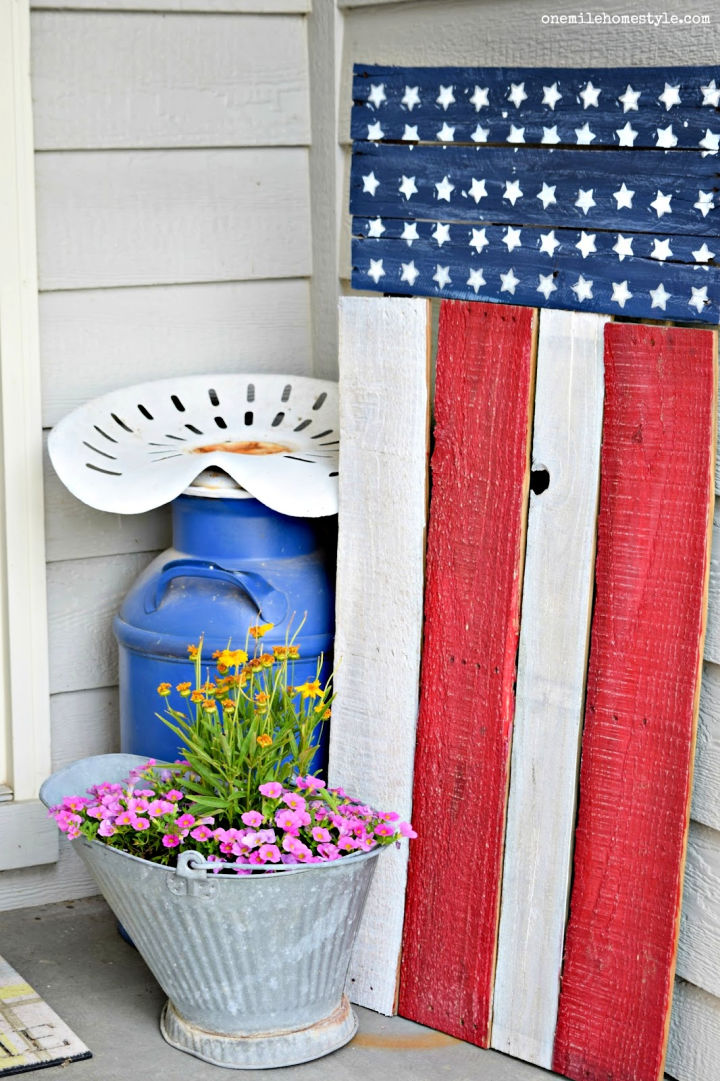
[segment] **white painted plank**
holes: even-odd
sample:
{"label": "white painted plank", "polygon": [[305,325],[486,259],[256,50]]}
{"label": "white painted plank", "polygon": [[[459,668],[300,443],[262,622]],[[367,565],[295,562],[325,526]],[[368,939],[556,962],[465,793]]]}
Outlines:
{"label": "white painted plank", "polygon": [[603,335],[606,317],[544,310],[540,317],[532,456],[535,475],[544,470],[549,474],[548,490],[530,496],[515,711],[491,1045],[499,1050],[549,1069],[551,1065],[571,871],[577,780],[592,599],[603,404]]}
{"label": "white painted plank", "polygon": [[675,983],[667,1056],[665,1068],[667,1075],[680,1081],[713,1081],[718,1077],[720,1060],[720,999],[678,978]]}
{"label": "white painted plank", "polygon": [[55,863],[58,858],[58,831],[55,822],[48,819],[46,807],[38,800],[5,803],[0,808],[0,872]]}
{"label": "white painted plank", "polygon": [[88,287],[295,277],[307,276],[311,270],[307,151],[298,147],[231,150],[109,151],[38,154],[36,163],[39,267],[40,289],[71,289]]}
{"label": "white painted plank", "polygon": [[51,699],[52,737],[52,769],[57,770],[81,758],[99,754],[120,752],[118,691],[114,686],[53,695]]}
{"label": "white painted plank", "polygon": [[33,906],[46,903],[58,902],[97,894],[100,891],[79,857],[64,837],[59,837],[59,860],[50,865],[3,871],[0,877],[0,911]]}
{"label": "white painted plank", "polygon": [[83,403],[117,388],[149,379],[202,373],[265,372],[311,375],[309,282],[299,278],[285,281],[222,283],[129,289],[83,290],[40,295],[40,341],[43,378],[43,424],[52,425]]}
{"label": "white painted plank", "polygon": [[41,149],[282,146],[305,145],[310,141],[307,47],[304,18],[220,15],[210,18],[196,14],[170,18],[158,13],[139,14],[133,18],[113,13],[37,12],[32,22],[35,147]]}
{"label": "white painted plank", "polygon": [[707,662],[703,665],[693,786],[691,818],[720,831],[720,669],[717,665]]}
{"label": "white painted plank", "polygon": [[[426,508],[428,416],[427,372],[429,312],[425,300],[352,297],[340,301],[340,428],[341,434],[337,589],[336,692],[330,736],[329,779],[381,809],[396,809],[404,819],[410,816],[420,660]],[[354,1001],[386,1014],[394,1013],[403,919],[408,847],[386,852],[378,865],[350,967],[348,993]]]}
{"label": "white painted plank", "polygon": [[32,0],[32,10],[61,10],[134,11],[159,11],[163,13],[179,12],[218,13],[255,13],[268,14],[305,13],[311,11],[311,0]]}
{"label": "white painted plank", "polygon": [[720,501],[716,500],[716,505],[713,520],[713,531],[708,596],[707,624],[704,651],[705,660],[720,664]]}
{"label": "white painted plank", "polygon": [[698,823],[691,823],[688,840],[677,964],[677,975],[720,998],[720,833]]}
{"label": "white painted plank", "polygon": [[48,564],[48,589],[50,660],[50,687],[52,693],[111,686],[117,683],[117,647],[112,631],[112,621],[125,595],[134,581],[156,553],[138,553],[106,558],[82,559]]}

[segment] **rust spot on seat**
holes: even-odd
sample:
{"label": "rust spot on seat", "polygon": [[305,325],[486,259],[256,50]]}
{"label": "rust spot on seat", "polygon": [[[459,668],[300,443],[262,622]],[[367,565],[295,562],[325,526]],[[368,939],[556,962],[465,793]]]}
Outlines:
{"label": "rust spot on seat", "polygon": [[192,453],[198,454],[219,451],[237,454],[254,455],[268,455],[286,453],[292,449],[286,445],[268,441],[251,441],[226,442],[209,444],[193,448]]}

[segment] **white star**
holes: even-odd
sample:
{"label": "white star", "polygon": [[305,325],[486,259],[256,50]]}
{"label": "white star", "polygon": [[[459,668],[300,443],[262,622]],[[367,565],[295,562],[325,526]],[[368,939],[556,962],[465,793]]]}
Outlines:
{"label": "white star", "polygon": [[449,229],[449,225],[442,223],[437,223],[435,229],[431,235],[436,241],[440,248],[444,243],[450,239]]}
{"label": "white star", "polygon": [[368,101],[377,109],[383,101],[387,100],[385,92],[385,86],[382,84],[371,84],[371,88],[368,97]]}
{"label": "white star", "polygon": [[704,218],[713,209],[714,201],[714,197],[713,192],[706,192],[699,190],[698,193],[698,200],[692,205],[701,212]]}
{"label": "white star", "polygon": [[632,208],[632,200],[635,193],[634,190],[627,189],[627,187],[624,181],[620,189],[612,194],[616,201],[618,210],[622,208]]}
{"label": "white star", "polygon": [[368,229],[367,236],[370,237],[379,238],[386,231],[381,218],[378,215],[378,217],[368,222]]}
{"label": "white star", "polygon": [[444,200],[450,202],[450,195],[455,186],[450,182],[448,177],[446,175],[441,182],[435,184],[437,191],[437,197],[439,201]]}
{"label": "white star", "polygon": [[508,200],[514,206],[518,198],[522,198],[523,194],[518,180],[508,181],[505,182],[505,189],[502,198]]}
{"label": "white star", "polygon": [[706,242],[704,242],[702,247],[692,252],[695,261],[702,263],[707,262],[714,258],[715,254],[714,252],[710,251]]}
{"label": "white star", "polygon": [[592,286],[594,281],[585,279],[581,274],[576,283],[571,287],[573,292],[575,292],[578,301],[588,300],[593,298]]}
{"label": "white star", "polygon": [[540,244],[539,251],[552,257],[556,249],[560,246],[560,242],[556,240],[554,230],[552,230],[548,233],[540,235]]}
{"label": "white star", "polygon": [[443,289],[447,284],[451,283],[451,278],[449,274],[449,266],[443,267],[439,265],[436,265],[436,270],[433,279],[437,284],[439,289]]}
{"label": "white star", "polygon": [[708,105],[716,108],[720,107],[720,88],[717,87],[714,79],[706,86],[701,87],[703,95],[703,106]]}
{"label": "white star", "polygon": [[626,301],[634,295],[629,291],[627,279],[625,281],[618,283],[612,282],[613,292],[611,298],[612,301],[620,305],[621,308],[624,308]]}
{"label": "white star", "polygon": [[469,286],[473,288],[475,293],[477,294],[479,288],[486,283],[482,270],[478,269],[470,269],[470,275],[466,283]]}
{"label": "white star", "polygon": [[447,122],[443,122],[442,128],[436,133],[436,138],[441,141],[450,142],[454,140],[454,135],[455,127],[447,124]]}
{"label": "white star", "polygon": [[623,261],[626,256],[631,257],[634,255],[632,245],[634,237],[625,237],[621,234],[618,234],[616,242],[612,250],[614,250],[617,254],[619,261]]}
{"label": "white star", "polygon": [[689,306],[695,307],[699,315],[708,302],[707,291],[707,287],[704,287],[698,288],[692,287],[692,297],[688,302]]}
{"label": "white star", "polygon": [[664,92],[658,97],[658,101],[662,102],[665,106],[667,112],[674,106],[681,104],[681,99],[679,93],[679,85],[675,86],[671,86],[665,82]]}
{"label": "white star", "polygon": [[557,130],[557,126],[555,124],[552,128],[543,127],[543,135],[541,141],[544,144],[558,144],[561,140]]}
{"label": "white star", "polygon": [[670,203],[673,195],[665,195],[658,189],[654,202],[648,204],[656,210],[658,218],[662,217],[666,213],[672,213]]}
{"label": "white star", "polygon": [[381,140],[384,136],[384,132],[379,121],[377,121],[372,124],[368,124],[367,139],[373,141]]}
{"label": "white star", "polygon": [[650,254],[650,257],[664,262],[668,258],[672,257],[672,252],[669,239],[659,240],[656,238],[653,239],[653,250]]}
{"label": "white star", "polygon": [[659,308],[666,311],[666,302],[671,296],[672,294],[666,291],[663,283],[661,281],[655,290],[649,290],[649,294],[651,298],[651,308]]}
{"label": "white star", "polygon": [[538,281],[537,291],[543,293],[547,301],[552,293],[558,289],[553,279],[553,274],[550,273],[546,275],[539,274]]}
{"label": "white star", "polygon": [[594,189],[584,190],[579,188],[578,197],[574,205],[578,207],[586,214],[596,203],[593,197],[593,193]]}
{"label": "white star", "polygon": [[453,92],[453,85],[447,87],[440,85],[439,93],[436,102],[445,110],[447,110],[448,106],[456,101]]}
{"label": "white star", "polygon": [[596,234],[588,234],[582,230],[580,239],[575,245],[581,252],[583,259],[587,257],[589,254],[597,251],[595,243]]}
{"label": "white star", "polygon": [[720,135],[712,132],[708,129],[706,129],[706,133],[702,140],[699,141],[699,146],[703,147],[705,151],[704,156],[708,154],[716,154],[720,148]]}
{"label": "white star", "polygon": [[419,272],[414,263],[414,261],[407,263],[402,263],[401,280],[409,283],[412,288],[419,274]]}
{"label": "white star", "polygon": [[632,147],[637,136],[638,132],[632,128],[630,123],[628,120],[622,129],[615,129],[619,142],[619,146],[628,146]]}
{"label": "white star", "polygon": [[511,101],[518,109],[527,96],[524,89],[524,82],[517,84],[511,84],[511,88],[507,96],[508,100]]}
{"label": "white star", "polygon": [[477,112],[479,112],[481,108],[489,106],[488,88],[480,88],[477,84],[474,88],[474,94],[469,98],[470,103],[474,105]]}
{"label": "white star", "polygon": [[376,190],[379,185],[379,181],[375,176],[373,172],[362,177],[363,183],[363,193],[368,192],[374,196]]}
{"label": "white star", "polygon": [[548,87],[543,86],[543,95],[542,104],[550,107],[550,109],[554,111],[555,105],[562,97],[557,88],[557,81],[552,86]]}
{"label": "white star", "polygon": [[678,141],[673,131],[672,124],[669,124],[665,129],[658,128],[656,129],[657,135],[656,146],[662,148],[672,148],[676,146]]}
{"label": "white star", "polygon": [[641,92],[635,92],[629,83],[624,94],[617,99],[623,104],[623,112],[626,113],[632,110],[638,111],[638,106],[637,102]]}
{"label": "white star", "polygon": [[418,189],[415,183],[415,177],[408,177],[402,174],[402,181],[398,189],[401,194],[405,195],[406,199],[409,200],[413,194],[417,193]]}
{"label": "white star", "polygon": [[413,87],[405,86],[405,91],[400,103],[407,107],[411,112],[415,105],[420,105],[419,88],[418,86]]}
{"label": "white star", "polygon": [[385,272],[383,268],[383,259],[376,260],[370,259],[370,266],[367,272],[368,274],[375,282],[377,284],[382,276],[385,276]]}
{"label": "white star", "polygon": [[509,226],[507,229],[505,234],[502,238],[502,242],[506,244],[509,253],[511,252],[517,247],[521,247],[521,239],[520,241],[521,230]]}
{"label": "white star", "polygon": [[486,186],[484,178],[479,180],[473,177],[469,191],[469,195],[473,198],[477,205],[482,198],[487,196]]}
{"label": "white star", "polygon": [[474,131],[471,135],[471,139],[475,142],[486,142],[489,134],[489,128],[484,128],[478,123]]}
{"label": "white star", "polygon": [[512,268],[505,274],[501,274],[501,292],[505,291],[514,295],[516,286],[520,283],[520,279],[516,277]]}
{"label": "white star", "polygon": [[595,134],[591,130],[587,121],[582,128],[575,129],[576,141],[578,145],[590,145],[595,138]]}
{"label": "white star", "polygon": [[412,245],[413,241],[419,239],[416,222],[405,222],[401,236],[401,239],[403,239],[407,242],[408,246]]}
{"label": "white star", "polygon": [[556,185],[549,186],[544,181],[541,191],[537,193],[536,198],[542,200],[543,208],[547,209],[548,205],[555,204],[557,201],[555,197]]}
{"label": "white star", "polygon": [[595,88],[590,80],[579,94],[583,101],[583,106],[586,110],[589,106],[598,107],[598,99],[601,91],[600,88]]}
{"label": "white star", "polygon": [[402,139],[404,141],[419,141],[418,129],[417,125],[413,126],[405,124]]}
{"label": "white star", "polygon": [[512,143],[525,143],[524,134],[525,128],[511,125],[509,133],[507,137],[507,142]]}
{"label": "white star", "polygon": [[489,242],[486,237],[486,232],[485,228],[479,229],[472,228],[472,238],[469,243],[470,246],[475,248],[479,254],[482,252],[483,248],[489,244]]}

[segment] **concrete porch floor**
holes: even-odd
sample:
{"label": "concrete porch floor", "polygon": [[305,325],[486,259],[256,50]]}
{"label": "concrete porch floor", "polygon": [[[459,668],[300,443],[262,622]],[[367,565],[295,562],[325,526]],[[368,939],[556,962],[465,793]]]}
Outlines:
{"label": "concrete porch floor", "polygon": [[231,1071],[212,1066],[168,1046],[159,1034],[158,1017],[165,997],[139,956],[117,933],[114,918],[101,897],[29,908],[0,913],[0,953],[48,1003],[92,1051],[94,1058],[38,1071],[38,1077],[62,1077],[62,1081],[127,1081],[139,1077],[175,1078],[179,1081],[207,1081],[234,1076],[272,1079],[278,1081],[420,1081],[550,1081],[556,1075],[498,1053],[480,1049],[397,1017],[387,1018],[356,1006],[360,1027],[355,1039],[342,1049],[312,1063],[271,1071]]}

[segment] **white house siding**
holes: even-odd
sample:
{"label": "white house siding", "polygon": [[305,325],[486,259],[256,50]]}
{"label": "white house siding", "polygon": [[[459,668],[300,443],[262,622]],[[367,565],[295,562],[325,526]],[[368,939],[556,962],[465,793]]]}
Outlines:
{"label": "white house siding", "polygon": [[[552,4],[513,0],[455,0],[404,2],[400,0],[338,0],[344,15],[339,118],[339,132],[346,152],[340,180],[347,208],[352,64],[356,62],[405,65],[492,66],[630,66],[714,64],[720,54],[720,22],[714,8],[703,0],[668,0],[656,8],[671,15],[711,14],[711,26],[543,26],[542,14],[574,14],[586,9],[572,0],[553,0]],[[696,773],[676,981],[667,1069],[679,1081],[709,1081],[720,1073],[720,1050],[720,535],[715,539],[706,653],[696,760]],[[346,212],[340,228],[340,275],[347,289],[350,263],[349,218]],[[626,15],[641,8],[624,0],[606,0],[595,10]],[[715,532],[720,534],[720,512]]]}
{"label": "white house siding", "polygon": [[[80,403],[118,387],[153,378],[215,371],[311,372],[309,147],[310,127],[306,0],[166,0],[162,3],[124,0],[39,0],[32,14],[32,67],[35,129],[43,421],[47,429]],[[170,543],[167,511],[123,517],[93,511],[69,495],[47,463],[45,475],[53,763],[56,768],[80,756],[118,749],[117,664],[111,621],[126,590],[155,553]],[[64,843],[58,865],[0,874],[0,909],[86,895],[96,891],[79,861]]]}

